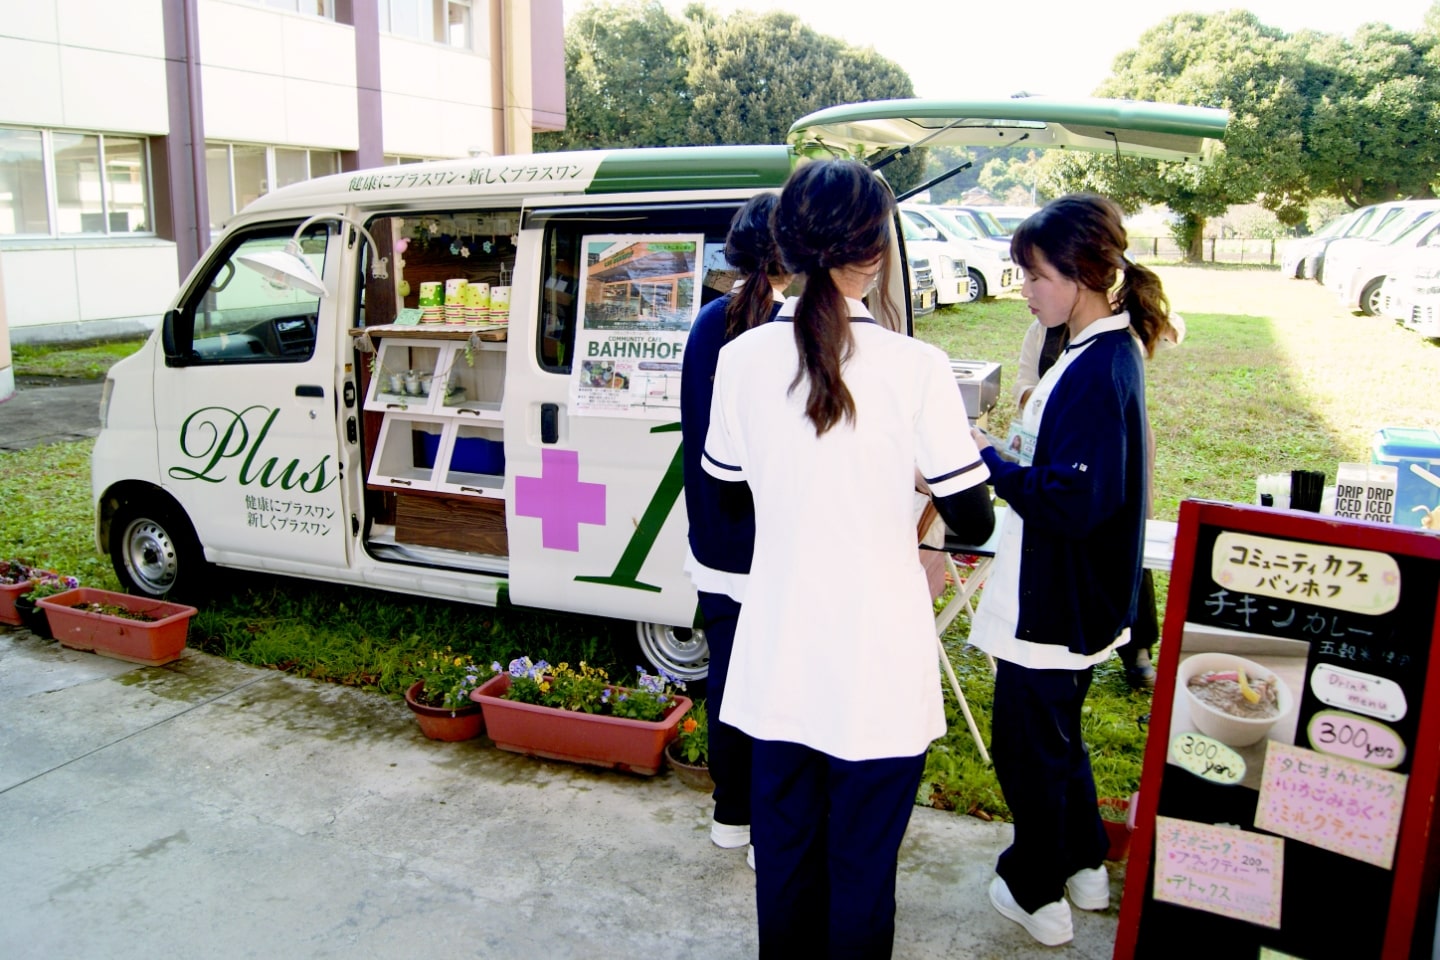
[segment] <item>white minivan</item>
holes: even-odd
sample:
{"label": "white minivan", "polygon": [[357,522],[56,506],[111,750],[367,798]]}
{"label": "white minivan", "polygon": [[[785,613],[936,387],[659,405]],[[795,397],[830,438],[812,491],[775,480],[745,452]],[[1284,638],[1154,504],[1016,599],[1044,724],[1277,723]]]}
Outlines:
{"label": "white minivan", "polygon": [[[880,167],[910,146],[1026,142],[1111,152],[1117,147],[1145,156],[1199,158],[1225,131],[1224,111],[1154,104],[1009,99],[983,102],[896,101],[831,108],[796,122],[785,146],[636,149],[439,161],[334,175],[275,190],[236,214],[189,275],[151,339],[108,374],[92,467],[97,539],[126,590],[156,596],[203,588],[219,567],[259,571],[490,605],[498,602],[635,620],[645,657],[685,679],[705,676],[709,655],[696,621],[696,593],[682,569],[686,548],[679,423],[679,384],[689,324],[702,304],[729,290],[735,276],[722,248],[732,215],[755,192],[779,189],[796,164],[841,152]],[[903,245],[896,245],[892,288],[876,292],[909,308]]]}
{"label": "white minivan", "polygon": [[1012,262],[1008,240],[982,236],[969,217],[958,208],[902,203],[901,214],[919,234],[927,239],[946,242],[961,252],[967,266],[968,283],[960,302],[972,302],[1017,290],[1023,281],[1017,266]]}

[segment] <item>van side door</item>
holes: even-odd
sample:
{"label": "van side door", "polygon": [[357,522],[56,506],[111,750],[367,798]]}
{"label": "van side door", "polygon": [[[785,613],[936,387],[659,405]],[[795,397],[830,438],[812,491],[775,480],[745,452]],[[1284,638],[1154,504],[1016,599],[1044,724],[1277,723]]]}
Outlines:
{"label": "van side door", "polygon": [[[178,307],[166,314],[162,335],[164,366],[157,366],[154,395],[160,478],[166,489],[183,505],[210,561],[298,574],[347,565],[349,524],[343,504],[338,440],[335,349],[341,334],[335,300],[273,284],[238,260],[242,256],[283,250],[299,223],[293,221],[238,229],[227,234]],[[342,244],[350,229],[334,235],[323,222],[308,230],[301,243],[302,255],[332,291],[339,285]]]}

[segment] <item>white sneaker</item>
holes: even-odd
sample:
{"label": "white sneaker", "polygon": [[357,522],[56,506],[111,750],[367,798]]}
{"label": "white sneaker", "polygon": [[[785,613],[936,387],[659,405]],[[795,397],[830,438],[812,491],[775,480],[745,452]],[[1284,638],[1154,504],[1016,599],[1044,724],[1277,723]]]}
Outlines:
{"label": "white sneaker", "polygon": [[1065,885],[1071,902],[1078,908],[1091,911],[1099,911],[1108,910],[1110,903],[1110,887],[1108,870],[1102,865],[1095,868],[1083,869],[1070,876]]}
{"label": "white sneaker", "polygon": [[747,856],[747,864],[753,871],[756,868],[755,849],[752,844],[748,849]]}
{"label": "white sneaker", "polygon": [[1063,899],[1042,906],[1033,913],[1025,912],[1015,900],[1003,878],[996,875],[989,886],[989,899],[996,910],[1003,916],[1021,925],[1037,941],[1048,946],[1058,946],[1073,940],[1073,922],[1069,904]]}
{"label": "white sneaker", "polygon": [[750,843],[750,826],[723,824],[712,819],[710,834],[713,843],[719,847],[728,849],[741,847]]}

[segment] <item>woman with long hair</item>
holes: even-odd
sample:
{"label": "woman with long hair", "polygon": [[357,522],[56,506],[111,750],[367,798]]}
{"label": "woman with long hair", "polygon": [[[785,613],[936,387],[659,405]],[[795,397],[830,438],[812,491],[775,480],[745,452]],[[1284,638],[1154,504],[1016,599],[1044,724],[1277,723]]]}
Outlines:
{"label": "woman with long hair", "polygon": [[805,278],[804,292],[786,301],[775,320],[739,336],[721,351],[703,467],[728,484],[749,483],[756,517],[755,549],[735,637],[721,719],[753,737],[752,839],[757,867],[757,906],[761,956],[889,957],[893,940],[897,857],[931,741],[945,732],[930,594],[917,554],[913,495],[916,470],[926,479],[937,508],[958,536],[981,543],[994,527],[984,467],[968,431],[964,405],[943,351],[878,325],[862,300],[879,283],[878,311],[893,311],[888,277],[894,254],[894,198],[884,181],[854,161],[816,161],[797,168],[784,187],[772,219],[785,269]]}
{"label": "woman with long hair", "polygon": [[1140,589],[1148,481],[1143,361],[1169,326],[1169,307],[1157,275],[1129,259],[1121,209],[1103,196],[1080,194],[1059,198],[1023,222],[1011,239],[1012,256],[1026,271],[1022,290],[1031,312],[1047,330],[1065,326],[1069,341],[1026,398],[1020,413],[1021,461],[1008,461],[975,432],[996,493],[1010,505],[997,548],[996,560],[968,639],[997,660],[992,727],[993,764],[1014,820],[1013,844],[1000,855],[989,893],[994,907],[1047,946],[1073,939],[1071,906],[1100,911],[1109,906],[1109,879],[1103,864],[1107,845],[1080,719],[1094,666],[1127,640]]}
{"label": "woman with long hair", "polygon": [[706,474],[699,463],[709,425],[715,370],[721,347],[740,334],[772,319],[784,299],[783,290],[791,280],[780,261],[769,221],[778,197],[767,192],[753,197],[735,214],[725,243],[725,258],[743,277],[732,291],[704,306],[693,324],[685,347],[681,391],[684,485],[689,525],[689,551],[685,568],[697,588],[702,621],[710,654],[707,694],[709,770],[715,783],[711,838],[718,847],[746,847],[750,841],[750,737],[720,719],[733,639],[751,561],[755,530],[753,506],[745,489],[722,497],[724,485]]}

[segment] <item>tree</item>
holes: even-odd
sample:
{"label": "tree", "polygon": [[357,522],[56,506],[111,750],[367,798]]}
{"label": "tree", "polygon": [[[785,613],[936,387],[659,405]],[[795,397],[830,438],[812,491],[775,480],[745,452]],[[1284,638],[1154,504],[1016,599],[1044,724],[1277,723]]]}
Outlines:
{"label": "tree", "polygon": [[631,0],[627,2],[591,2],[575,14],[566,28],[565,43],[567,124],[562,132],[536,134],[534,141],[536,151],[678,145],[688,142],[686,128],[690,108],[684,26],[672,18],[658,0]]}
{"label": "tree", "polygon": [[1228,206],[1257,199],[1287,224],[1302,223],[1310,189],[1304,164],[1302,123],[1307,105],[1296,79],[1306,74],[1302,53],[1282,31],[1265,26],[1250,12],[1236,10],[1212,15],[1188,13],[1171,16],[1143,34],[1137,47],[1116,57],[1114,73],[1099,89],[1097,95],[1227,108],[1231,114],[1223,149],[1212,164],[1204,165],[1095,155],[1066,158],[1060,173],[1070,189],[1091,189],[1111,195],[1129,211],[1147,203],[1164,203],[1180,216],[1178,236],[1192,260],[1200,258],[1205,219],[1221,214]]}
{"label": "tree", "polygon": [[[857,48],[813,30],[792,14],[739,11],[725,18],[700,3],[689,5],[680,19],[673,19],[656,0],[633,0],[627,3],[591,3],[573,17],[566,31],[567,126],[563,133],[536,135],[537,150],[580,149],[592,147],[783,143],[792,122],[812,112],[832,105],[869,100],[913,97],[913,84],[902,68],[867,48]],[[911,155],[886,167],[885,176],[899,190],[918,180],[924,158]]]}
{"label": "tree", "polygon": [[1440,125],[1440,75],[1436,71],[1437,39],[1432,32],[1408,35],[1383,25],[1372,24],[1361,27],[1350,41],[1308,34],[1297,35],[1317,80],[1312,108],[1306,127],[1306,159],[1314,192],[1338,196],[1354,207],[1392,199],[1435,196],[1433,183],[1440,170],[1440,141],[1434,133]]}

